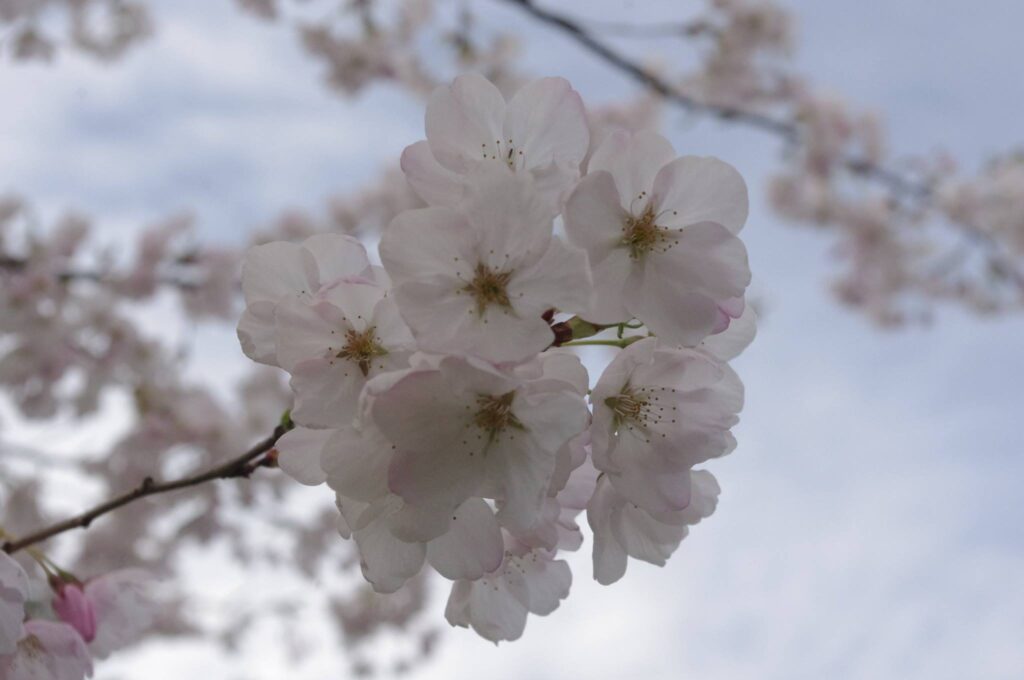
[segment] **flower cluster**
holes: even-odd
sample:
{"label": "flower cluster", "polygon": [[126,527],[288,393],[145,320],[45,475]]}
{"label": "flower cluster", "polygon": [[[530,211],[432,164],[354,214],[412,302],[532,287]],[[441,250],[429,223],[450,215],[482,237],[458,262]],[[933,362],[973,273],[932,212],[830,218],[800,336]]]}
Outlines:
{"label": "flower cluster", "polygon": [[[428,565],[453,583],[445,617],[494,641],[519,638],[529,613],[548,615],[568,593],[572,575],[560,551],[579,549],[583,538],[576,519],[585,509],[593,533],[596,580],[609,584],[623,575],[628,557],[663,565],[693,524],[713,512],[719,489],[711,474],[693,468],[734,448],[731,431],[743,402],[742,384],[726,363],[754,338],[754,318],[744,301],[750,277],[744,245],[737,235],[748,215],[745,182],[731,166],[713,158],[677,157],[668,140],[649,132],[602,131],[593,138],[582,99],[563,78],[546,78],[529,83],[509,100],[480,75],[468,74],[433,92],[426,109],[426,139],[405,149],[402,170],[427,207],[400,212],[383,234],[377,267],[357,239],[321,234],[297,243],[275,242],[250,248],[242,268],[246,307],[237,331],[243,349],[253,360],[288,371],[296,401],[291,417],[298,426],[278,442],[280,466],[301,483],[328,486],[335,492],[340,533],[356,542],[363,574],[377,592],[394,592]],[[582,343],[620,347],[594,386],[574,348]],[[606,331],[615,337],[586,339]]]}
{"label": "flower cluster", "polygon": [[46,567],[54,593],[51,605],[53,618],[30,617],[26,621],[26,609],[31,593],[29,578],[20,565],[5,553],[0,552],[0,676],[6,680],[80,680],[93,674],[92,658],[104,658],[112,652],[137,640],[152,624],[155,611],[151,593],[151,578],[148,573],[138,570],[119,570],[83,583],[64,572]]}

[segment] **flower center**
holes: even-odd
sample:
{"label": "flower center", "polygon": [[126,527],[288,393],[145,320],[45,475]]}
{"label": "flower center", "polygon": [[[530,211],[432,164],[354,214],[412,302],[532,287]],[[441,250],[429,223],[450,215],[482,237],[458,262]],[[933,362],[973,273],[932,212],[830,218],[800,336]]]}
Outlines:
{"label": "flower center", "polygon": [[676,241],[670,230],[656,224],[656,216],[652,206],[648,205],[639,217],[630,216],[626,218],[623,228],[623,234],[620,244],[628,248],[632,259],[638,259],[655,249],[666,251],[674,245]]}
{"label": "flower center", "polygon": [[[618,395],[606,398],[603,403],[613,411],[613,423],[617,434],[624,434],[628,432],[641,437],[649,444],[654,433],[651,428],[662,430],[666,427],[670,428],[677,423],[675,389],[659,387],[641,387],[637,389],[627,384],[623,387]],[[666,438],[666,432],[659,430],[660,438]]]}
{"label": "flower center", "polygon": [[512,138],[509,138],[506,143],[499,139],[495,141],[493,148],[489,148],[485,142],[481,144],[483,158],[489,160],[499,160],[505,164],[514,171],[526,160],[522,149],[516,149]]}
{"label": "flower center", "polygon": [[358,365],[364,376],[368,375],[372,360],[377,357],[388,355],[387,350],[381,345],[376,335],[375,327],[369,326],[362,332],[351,329],[346,332],[345,337],[346,343],[336,357],[352,361]]}
{"label": "flower center", "polygon": [[628,385],[623,388],[619,395],[605,399],[605,405],[612,409],[616,425],[627,423],[635,423],[643,426],[647,423],[649,401],[645,395],[637,393]]}
{"label": "flower center", "polygon": [[516,393],[513,391],[499,396],[489,395],[477,395],[478,410],[474,417],[474,424],[481,429],[488,433],[489,439],[492,440],[505,429],[510,428],[525,430],[524,426],[512,411],[512,404]]}
{"label": "flower center", "polygon": [[482,316],[489,305],[496,305],[511,309],[511,303],[507,291],[507,286],[512,275],[512,271],[494,271],[482,263],[477,263],[472,281],[465,285],[462,290],[471,294],[475,299],[478,315]]}

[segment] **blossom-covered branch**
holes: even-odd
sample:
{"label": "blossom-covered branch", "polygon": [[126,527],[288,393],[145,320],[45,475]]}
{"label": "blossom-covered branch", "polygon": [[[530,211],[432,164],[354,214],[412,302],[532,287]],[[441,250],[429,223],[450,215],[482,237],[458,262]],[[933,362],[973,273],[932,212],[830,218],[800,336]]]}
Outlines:
{"label": "blossom-covered branch", "polygon": [[1,548],[5,553],[12,554],[67,531],[79,528],[88,528],[95,519],[145,497],[191,487],[213,480],[247,477],[260,467],[271,467],[277,464],[272,453],[277,440],[290,429],[290,425],[278,425],[271,435],[256,444],[240,456],[200,473],[172,481],[158,482],[152,477],[146,477],[137,488],[98,505],[94,508],[25,536],[4,542]]}

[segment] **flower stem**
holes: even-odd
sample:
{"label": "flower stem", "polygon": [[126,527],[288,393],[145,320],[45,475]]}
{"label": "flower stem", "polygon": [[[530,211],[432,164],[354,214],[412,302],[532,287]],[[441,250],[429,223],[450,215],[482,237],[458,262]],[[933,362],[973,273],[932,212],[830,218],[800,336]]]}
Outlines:
{"label": "flower stem", "polygon": [[624,348],[638,341],[645,339],[645,336],[630,336],[619,339],[605,339],[581,340],[568,342],[562,345],[563,347],[580,346],[609,346],[613,347]]}

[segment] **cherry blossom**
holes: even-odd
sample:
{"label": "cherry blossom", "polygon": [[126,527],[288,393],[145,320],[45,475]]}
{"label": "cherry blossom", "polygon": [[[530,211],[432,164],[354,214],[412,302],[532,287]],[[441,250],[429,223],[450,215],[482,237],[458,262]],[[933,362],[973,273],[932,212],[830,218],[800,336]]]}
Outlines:
{"label": "cherry blossom", "polygon": [[23,623],[25,616],[24,606],[29,593],[29,584],[27,576],[19,564],[5,553],[0,552],[0,656],[13,653],[19,640],[23,637],[24,632]]}
{"label": "cherry blossom", "polygon": [[453,584],[445,612],[446,619],[454,626],[470,627],[486,639],[495,642],[518,639],[523,634],[528,614],[547,615],[554,611],[568,594],[572,579],[568,564],[563,560],[555,560],[550,552],[536,549],[528,549],[511,541],[499,569],[476,581],[459,581]]}
{"label": "cherry blossom", "polygon": [[6,680],[82,680],[87,677],[92,677],[93,667],[86,645],[73,627],[65,623],[45,620],[30,620],[25,625],[26,636],[19,642],[15,652],[7,656],[0,656],[0,676]]}
{"label": "cherry blossom", "polygon": [[545,78],[525,84],[507,104],[496,86],[479,74],[469,73],[456,78],[451,85],[437,88],[431,96],[426,111],[426,139],[407,148],[402,156],[402,168],[414,189],[431,205],[456,206],[467,189],[467,180],[486,167],[495,167],[531,176],[548,204],[557,206],[579,175],[579,166],[588,151],[589,130],[581,97],[563,78]]}
{"label": "cherry blossom", "polygon": [[528,178],[491,172],[481,174],[471,186],[466,202],[458,209],[434,207],[399,214],[385,234],[380,247],[382,261],[395,284],[395,296],[401,313],[424,350],[449,353],[464,352],[497,362],[521,362],[548,347],[555,337],[543,315],[548,309],[580,309],[589,302],[590,279],[585,255],[552,235],[552,221]]}
{"label": "cherry blossom", "polygon": [[253,360],[271,365],[278,365],[275,349],[275,315],[278,305],[283,302],[310,300],[326,285],[335,283],[345,278],[358,277],[373,281],[375,277],[362,243],[353,238],[339,235],[325,234],[311,237],[299,245],[283,242],[276,242],[254,247],[247,252],[242,269],[242,287],[247,307],[238,325],[238,336],[244,352]]}
{"label": "cherry blossom", "polygon": [[296,398],[292,419],[304,425],[325,427],[351,420],[355,413],[359,394],[367,380],[380,373],[404,367],[415,346],[412,336],[399,315],[393,299],[385,288],[369,281],[340,281],[327,287],[308,302],[296,298],[279,304],[275,317],[275,345],[278,364],[290,373]]}
{"label": "cherry blossom", "polygon": [[736,443],[729,429],[737,422],[743,399],[742,383],[729,367],[701,351],[663,346],[659,339],[649,338],[630,345],[613,360],[599,380],[590,398],[595,411],[591,435],[594,465],[605,474],[616,491],[632,502],[653,513],[684,510],[690,502],[690,469],[695,465],[730,452]]}
{"label": "cherry blossom", "polygon": [[647,131],[633,134],[619,131],[608,136],[589,161],[588,172],[570,196],[565,207],[565,227],[572,242],[588,251],[595,284],[595,303],[586,316],[589,321],[607,324],[639,319],[659,338],[691,346],[721,330],[742,313],[744,292],[751,279],[744,245],[736,236],[745,222],[748,208],[745,183],[735,169],[718,159],[687,156],[675,158],[672,146],[664,137]]}
{"label": "cherry blossom", "polygon": [[601,479],[587,509],[588,520],[594,535],[593,559],[594,563],[594,578],[603,585],[608,585],[620,579],[626,571],[628,556],[663,567],[688,532],[688,527],[711,515],[715,508],[720,490],[717,482],[710,473],[699,469],[689,476],[688,506],[680,510],[651,513],[619,494],[607,476]]}
{"label": "cherry blossom", "polygon": [[476,494],[499,499],[499,519],[510,528],[526,529],[537,519],[555,468],[558,450],[586,427],[587,413],[583,400],[570,383],[554,379],[523,380],[469,359],[453,356],[444,358],[435,369],[412,371],[376,396],[371,407],[373,420],[397,450],[389,471],[389,488],[407,502],[443,522],[449,511]]}
{"label": "cherry blossom", "polygon": [[60,619],[74,628],[89,647],[91,653],[98,658],[104,658],[117,649],[130,645],[145,634],[155,617],[155,604],[152,598],[153,578],[149,573],[138,569],[125,569],[111,572],[90,580],[83,584],[74,581],[59,583],[53,602],[53,609]]}

